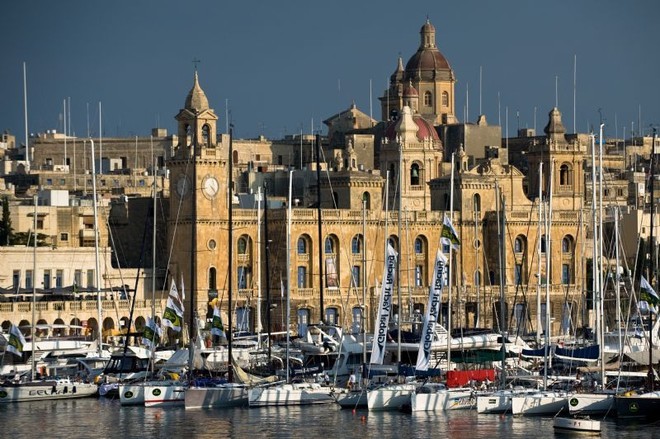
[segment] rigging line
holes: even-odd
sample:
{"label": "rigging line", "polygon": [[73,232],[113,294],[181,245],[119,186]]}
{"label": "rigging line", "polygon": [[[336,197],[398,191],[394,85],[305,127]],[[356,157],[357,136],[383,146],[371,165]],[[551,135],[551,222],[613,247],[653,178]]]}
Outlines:
{"label": "rigging line", "polygon": [[[170,265],[174,248],[174,245],[171,245],[169,251],[166,266],[166,272],[161,289],[161,302],[165,297],[165,292],[169,295],[169,291],[167,288],[167,273],[169,270]],[[179,196],[179,200],[175,220],[171,241],[172,243],[176,242],[176,235],[182,208],[183,196]],[[192,197],[196,196],[196,182],[191,182],[192,188],[188,188]],[[190,155],[186,161],[186,165],[184,169],[184,175],[187,175],[191,159]],[[191,277],[195,275],[194,273],[190,273]],[[189,293],[194,295],[194,290]],[[174,272],[172,276],[177,275]],[[162,308],[162,302],[161,304],[161,310]],[[191,310],[192,313],[194,310]]]}

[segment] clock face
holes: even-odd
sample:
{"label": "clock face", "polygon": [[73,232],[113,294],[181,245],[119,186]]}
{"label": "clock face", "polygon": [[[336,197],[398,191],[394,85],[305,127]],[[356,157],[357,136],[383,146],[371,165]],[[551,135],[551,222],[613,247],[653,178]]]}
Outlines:
{"label": "clock face", "polygon": [[207,197],[212,198],[216,196],[218,192],[219,188],[219,184],[216,178],[212,176],[207,176],[204,180],[202,184],[202,188],[204,193]]}
{"label": "clock face", "polygon": [[190,182],[187,177],[188,176],[183,175],[178,179],[176,187],[177,192],[181,197],[185,196],[188,192],[190,187]]}

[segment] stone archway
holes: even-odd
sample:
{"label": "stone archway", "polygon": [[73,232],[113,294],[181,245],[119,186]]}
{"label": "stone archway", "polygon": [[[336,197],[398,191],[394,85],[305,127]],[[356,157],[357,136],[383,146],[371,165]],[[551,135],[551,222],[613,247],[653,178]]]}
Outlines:
{"label": "stone archway", "polygon": [[70,326],[69,335],[73,336],[77,335],[81,335],[82,331],[82,323],[80,319],[76,317],[74,317],[70,322],[71,328]]}
{"label": "stone archway", "polygon": [[12,324],[11,321],[7,320],[6,320],[2,322],[1,326],[2,332],[7,333],[8,333]]}
{"label": "stone archway", "polygon": [[96,340],[98,337],[99,326],[98,322],[94,317],[90,317],[87,321],[87,329],[86,327],[85,335],[87,336],[91,335],[92,339]]}
{"label": "stone archway", "polygon": [[[46,337],[50,335],[49,333],[49,329],[48,328],[44,328],[40,329],[37,328],[35,332],[37,337]],[[40,319],[37,321],[37,325],[48,325],[48,322],[44,319]]]}
{"label": "stone archway", "polygon": [[106,317],[103,321],[102,330],[102,340],[107,343],[108,337],[109,337],[114,335],[115,329],[115,324],[114,320],[110,317]]}
{"label": "stone archway", "polygon": [[65,323],[64,322],[61,318],[57,318],[53,323],[53,325],[63,325],[60,327],[54,327],[53,330],[53,336],[57,336],[59,337],[67,335],[67,332],[65,326],[64,328]]}

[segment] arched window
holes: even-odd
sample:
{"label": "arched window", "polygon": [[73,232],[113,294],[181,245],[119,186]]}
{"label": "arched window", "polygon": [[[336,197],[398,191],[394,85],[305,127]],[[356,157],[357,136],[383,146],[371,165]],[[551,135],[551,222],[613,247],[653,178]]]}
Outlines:
{"label": "arched window", "polygon": [[540,248],[540,252],[542,253],[546,253],[547,245],[546,236],[545,234],[541,236]]}
{"label": "arched window", "polygon": [[370,206],[371,201],[371,197],[369,192],[364,192],[362,198],[362,199],[365,203],[365,208],[366,210],[370,210],[371,208],[371,204]]}
{"label": "arched window", "polygon": [[325,253],[327,254],[331,254],[335,253],[334,247],[334,243],[332,237],[328,236],[325,241]]}
{"label": "arched window", "polygon": [[217,272],[215,267],[210,267],[209,270],[208,277],[208,281],[209,289],[212,290],[216,290],[217,288]]}
{"label": "arched window", "polygon": [[333,307],[328,307],[325,311],[325,321],[327,324],[334,325],[338,323],[339,317],[339,311],[337,308]]}
{"label": "arched window", "polygon": [[239,158],[238,151],[236,150],[234,150],[232,154],[233,165],[234,164],[238,164]]}
{"label": "arched window", "polygon": [[572,236],[568,235],[566,235],[562,240],[562,253],[567,254],[571,254],[573,251],[573,240]]}
{"label": "arched window", "polygon": [[526,248],[525,242],[525,238],[522,236],[517,236],[514,242],[514,252],[517,253],[521,253],[525,252],[525,246]]}
{"label": "arched window", "polygon": [[473,210],[476,212],[480,212],[481,210],[481,203],[480,194],[474,194],[473,197]]}
{"label": "arched window", "polygon": [[410,169],[410,182],[411,186],[418,186],[420,183],[420,169],[419,164],[415,163],[413,163]]}
{"label": "arched window", "polygon": [[388,239],[388,243],[392,246],[394,250],[398,252],[398,237],[395,235],[390,235],[390,237]]}
{"label": "arched window", "polygon": [[433,96],[431,92],[430,91],[426,91],[424,94],[424,106],[427,107],[432,107],[433,105]]}
{"label": "arched window", "polygon": [[307,246],[307,242],[305,238],[303,237],[298,238],[297,251],[299,255],[303,255],[308,253]]}
{"label": "arched window", "polygon": [[360,235],[355,235],[352,240],[352,246],[351,244],[352,252],[354,255],[363,253],[362,252],[362,236]]}
{"label": "arched window", "polygon": [[418,254],[422,254],[424,251],[424,242],[421,237],[417,237],[415,240],[414,245],[415,253]]}
{"label": "arched window", "polygon": [[192,145],[193,143],[193,134],[191,125],[187,124],[185,125],[186,139],[185,138],[186,145]]}
{"label": "arched window", "polygon": [[202,128],[202,141],[203,145],[209,146],[210,144],[210,128],[208,124],[204,124]]}
{"label": "arched window", "polygon": [[560,167],[560,179],[559,184],[562,186],[568,186],[572,185],[572,179],[571,170],[568,164],[562,164]]}
{"label": "arched window", "polygon": [[448,107],[449,105],[449,97],[448,92],[444,91],[443,93],[442,91],[442,106],[444,107]]}
{"label": "arched window", "polygon": [[240,237],[237,244],[238,249],[238,254],[242,255],[247,253],[247,239],[244,237]]}

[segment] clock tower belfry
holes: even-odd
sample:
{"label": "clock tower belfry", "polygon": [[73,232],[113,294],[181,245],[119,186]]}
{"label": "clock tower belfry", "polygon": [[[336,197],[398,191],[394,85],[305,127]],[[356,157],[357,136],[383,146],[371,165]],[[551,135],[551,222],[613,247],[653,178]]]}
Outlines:
{"label": "clock tower belfry", "polygon": [[184,106],[175,117],[178,124],[178,143],[168,166],[170,173],[170,213],[168,225],[169,242],[172,247],[172,256],[169,266],[170,276],[179,285],[183,281],[186,291],[185,313],[187,322],[192,322],[191,309],[203,318],[206,314],[208,302],[221,284],[220,274],[225,274],[227,265],[226,256],[220,256],[220,250],[226,247],[227,238],[228,197],[227,186],[228,140],[223,135],[218,142],[217,127],[218,117],[210,107],[206,95],[200,86],[197,71],[195,71],[193,85],[186,98]]}

